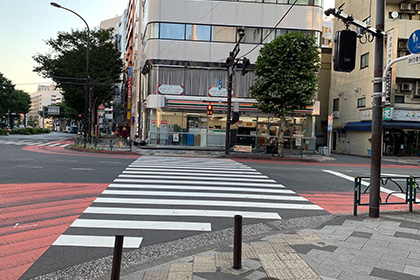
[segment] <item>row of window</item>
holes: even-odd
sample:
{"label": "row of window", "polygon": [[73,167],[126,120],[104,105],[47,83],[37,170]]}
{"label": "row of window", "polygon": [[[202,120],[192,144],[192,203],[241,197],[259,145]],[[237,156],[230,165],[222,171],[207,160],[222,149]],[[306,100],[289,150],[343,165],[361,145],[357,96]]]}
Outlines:
{"label": "row of window", "polygon": [[291,4],[295,3],[295,5],[308,5],[323,6],[323,1],[321,0],[222,0],[224,1],[243,2],[252,2],[265,3],[284,4]]}
{"label": "row of window", "polygon": [[[361,108],[366,107],[366,98],[364,97],[362,98],[358,98],[357,101],[357,108]],[[339,111],[339,98],[335,98],[337,99],[333,99],[333,111]],[[404,103],[404,95],[395,95],[395,103]]]}
{"label": "row of window", "polygon": [[[180,40],[216,42],[229,42],[234,43],[238,41],[237,31],[237,27],[231,26],[208,25],[194,24],[174,23],[154,22],[148,24],[146,28],[146,40],[151,39],[165,39]],[[299,31],[314,36],[317,40],[318,46],[320,46],[320,33],[312,30],[280,29],[272,29],[256,27],[246,27],[243,43],[267,43],[284,34]]]}

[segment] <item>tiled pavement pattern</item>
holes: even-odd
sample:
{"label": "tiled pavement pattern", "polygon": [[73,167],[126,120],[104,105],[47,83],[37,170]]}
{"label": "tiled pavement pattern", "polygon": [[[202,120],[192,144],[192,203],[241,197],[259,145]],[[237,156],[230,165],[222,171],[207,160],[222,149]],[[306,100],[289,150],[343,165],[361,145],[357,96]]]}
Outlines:
{"label": "tiled pavement pattern", "polygon": [[377,279],[420,280],[420,213],[394,213],[390,214],[381,214],[381,218],[376,219],[363,216],[356,217],[350,216],[337,216],[322,226],[316,229],[303,229],[297,232],[283,233],[242,244],[242,270],[232,270],[232,248],[225,248],[203,253],[123,276],[121,279],[130,280],[190,279],[199,280],[247,279],[251,280],[286,279],[323,279],[327,280],[336,279]]}
{"label": "tiled pavement pattern", "polygon": [[260,279],[264,278],[269,279],[320,279],[317,274],[300,256],[291,246],[297,244],[305,244],[320,241],[320,237],[310,232],[299,232],[259,241],[244,243],[242,248],[243,266],[242,270],[235,270],[231,268],[233,264],[233,252],[226,252],[210,251],[203,254],[188,258],[182,262],[179,261],[168,264],[155,268],[128,276],[122,279],[137,279],[150,280],[169,279],[173,280],[190,279],[200,280],[205,279]]}

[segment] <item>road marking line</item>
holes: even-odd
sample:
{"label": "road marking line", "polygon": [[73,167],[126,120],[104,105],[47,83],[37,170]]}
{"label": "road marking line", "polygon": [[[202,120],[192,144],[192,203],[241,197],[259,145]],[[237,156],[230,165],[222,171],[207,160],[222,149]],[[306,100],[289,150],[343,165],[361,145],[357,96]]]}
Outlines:
{"label": "road marking line", "polygon": [[218,180],[229,181],[245,181],[250,182],[248,181],[255,182],[274,182],[275,184],[275,180],[271,179],[261,179],[241,178],[221,178],[209,177],[205,177],[179,176],[164,176],[164,174],[160,175],[126,175],[122,174],[117,177],[124,178],[138,178],[155,179],[153,178],[159,179],[163,177],[167,179],[178,179],[199,180],[213,180],[220,181]]}
{"label": "road marking line", "polygon": [[202,231],[211,231],[211,223],[180,222],[154,221],[147,221],[125,220],[111,220],[89,219],[80,219],[80,218],[73,222],[73,224],[69,227],[95,228],[106,228],[129,229],[139,229],[162,230],[179,230]]}
{"label": "road marking line", "polygon": [[294,195],[292,196],[266,195],[258,194],[220,193],[213,192],[209,193],[197,192],[180,192],[158,191],[145,191],[141,190],[137,191],[127,190],[104,190],[101,194],[114,195],[125,195],[148,196],[172,196],[179,197],[177,196],[186,197],[198,197],[221,198],[228,198],[251,199],[274,200],[299,201],[307,201],[307,199],[301,196]]}
{"label": "road marking line", "polygon": [[[349,176],[335,171],[329,170],[321,170],[324,172],[329,173],[333,175],[337,176],[350,181],[354,182],[354,177]],[[404,194],[395,194],[394,191],[388,189],[383,187],[380,187],[380,191],[386,193],[391,194],[392,192],[392,196],[394,196],[405,200],[406,199],[406,195]],[[363,181],[361,181],[361,184],[365,186],[370,186],[370,183]]]}
{"label": "road marking line", "polygon": [[[255,171],[228,171],[220,169],[220,170],[194,170],[190,169],[189,172],[194,173],[211,173],[220,174],[221,171],[225,174],[257,174],[255,175],[261,174],[261,172]],[[181,172],[185,170],[180,170],[173,168],[151,168],[131,167],[127,167],[126,170],[143,171],[152,171],[169,172],[167,171],[176,172]]]}
{"label": "road marking line", "polygon": [[98,197],[93,203],[112,203],[135,204],[165,205],[171,205],[210,206],[235,207],[244,207],[261,208],[284,209],[290,209],[313,210],[323,210],[322,208],[316,205],[312,204],[303,204],[281,203],[269,203],[259,202],[243,201],[245,202],[237,201],[231,201],[209,200],[183,200],[177,199],[173,200],[167,199],[140,199],[118,198],[110,198]]}
{"label": "road marking line", "polygon": [[38,144],[38,146],[45,146],[50,144],[48,143],[44,143],[42,144]]}
{"label": "road marking line", "polygon": [[70,170],[83,171],[91,171],[95,169],[90,168],[69,168]]}
{"label": "road marking line", "polygon": [[123,215],[141,215],[172,216],[183,216],[206,217],[233,217],[236,215],[240,215],[245,218],[268,219],[281,219],[278,213],[268,212],[260,212],[238,211],[229,211],[207,210],[199,209],[201,210],[181,209],[167,209],[145,208],[121,208],[99,207],[89,207],[83,212],[86,214],[100,214]]}
{"label": "road marking line", "polygon": [[285,189],[283,188],[279,189],[253,188],[231,187],[198,186],[178,185],[154,184],[119,184],[113,183],[109,185],[109,188],[123,188],[146,189],[173,189],[177,190],[181,189],[186,190],[205,190],[216,191],[214,190],[222,191],[245,192],[253,192],[274,193],[284,193],[295,194],[295,192],[291,190]]}
{"label": "road marking line", "polygon": [[125,174],[137,174],[158,175],[160,174],[159,178],[160,177],[170,175],[176,175],[197,176],[207,176],[228,177],[232,177],[251,178],[269,178],[265,175],[259,175],[239,174],[225,174],[215,173],[211,174],[205,173],[198,173],[178,172],[163,172],[143,171],[128,171],[126,170],[122,172]]}
{"label": "road marking line", "polygon": [[128,183],[151,183],[170,184],[174,185],[178,184],[201,185],[217,185],[244,186],[266,187],[275,188],[285,188],[285,186],[281,184],[275,183],[270,183],[268,184],[262,183],[232,182],[228,182],[222,181],[218,182],[202,181],[180,180],[158,180],[136,179],[120,179],[118,178],[113,181],[117,183],[119,182]]}
{"label": "road marking line", "polygon": [[233,168],[235,167],[229,168],[224,168],[219,166],[215,167],[206,167],[188,166],[176,165],[178,166],[168,165],[144,165],[132,164],[128,166],[131,167],[137,167],[156,168],[165,168],[184,169],[191,170],[189,169],[193,168],[196,170],[214,170],[225,171],[223,170],[232,171],[255,171],[255,169],[249,168]]}
{"label": "road marking line", "polygon": [[[70,246],[93,247],[100,247],[113,248],[115,243],[115,236],[100,236],[78,235],[62,235],[51,245],[56,246]],[[124,237],[123,248],[139,248],[141,243],[143,239],[142,237]]]}

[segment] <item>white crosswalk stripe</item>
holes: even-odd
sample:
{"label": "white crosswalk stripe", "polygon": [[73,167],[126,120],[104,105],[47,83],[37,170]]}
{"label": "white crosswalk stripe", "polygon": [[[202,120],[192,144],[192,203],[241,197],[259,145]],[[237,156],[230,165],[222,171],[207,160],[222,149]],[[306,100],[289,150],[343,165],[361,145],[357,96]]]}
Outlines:
{"label": "white crosswalk stripe", "polygon": [[[92,243],[92,247],[100,247],[99,242],[107,243],[106,239],[95,241],[94,236],[98,233],[98,229],[105,229],[108,236],[113,232],[125,231],[130,238],[144,238],[144,231],[184,231],[188,232],[211,231],[213,223],[217,223],[221,219],[231,219],[236,215],[242,215],[245,219],[268,220],[276,220],[281,219],[281,212],[288,210],[319,211],[323,209],[258,171],[241,163],[226,159],[191,158],[143,156],[132,163],[95,200],[58,240],[52,245],[59,246],[87,246],[88,241],[80,241],[79,236],[88,236]],[[138,229],[143,233],[140,237]]]}
{"label": "white crosswalk stripe", "polygon": [[46,143],[42,141],[37,142],[24,140],[16,140],[12,141],[0,139],[0,145],[4,144],[7,145],[26,146],[40,146],[59,147],[66,147],[71,145],[69,144],[61,142],[63,141],[46,142]]}

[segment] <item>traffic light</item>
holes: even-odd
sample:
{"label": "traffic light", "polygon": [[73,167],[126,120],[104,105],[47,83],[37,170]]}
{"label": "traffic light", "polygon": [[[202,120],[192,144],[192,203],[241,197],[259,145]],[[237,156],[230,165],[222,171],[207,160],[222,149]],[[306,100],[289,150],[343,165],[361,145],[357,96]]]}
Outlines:
{"label": "traffic light", "polygon": [[355,67],[356,45],[357,36],[356,32],[349,30],[343,30],[335,32],[334,43],[334,55],[333,59],[334,63],[334,70],[342,72],[349,72],[353,71]]}
{"label": "traffic light", "polygon": [[208,104],[210,105],[207,105],[207,115],[212,115],[213,113],[213,109],[212,105]]}
{"label": "traffic light", "polygon": [[243,57],[242,62],[242,75],[244,75],[249,71],[246,69],[250,64],[250,60],[245,57]]}
{"label": "traffic light", "polygon": [[80,119],[82,116],[81,114],[78,115]]}
{"label": "traffic light", "polygon": [[240,116],[239,112],[233,112],[232,124],[233,123],[235,123],[239,121]]}

